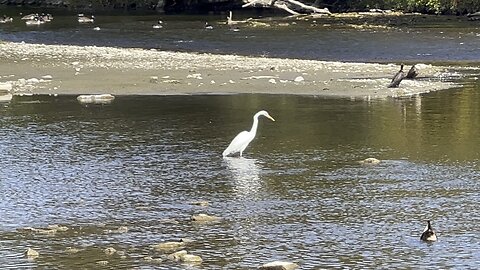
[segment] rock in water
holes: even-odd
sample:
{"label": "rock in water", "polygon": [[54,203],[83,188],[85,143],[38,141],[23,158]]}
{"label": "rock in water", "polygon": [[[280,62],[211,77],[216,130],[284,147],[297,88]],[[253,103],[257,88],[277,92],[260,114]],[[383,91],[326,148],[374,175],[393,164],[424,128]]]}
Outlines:
{"label": "rock in water", "polygon": [[109,94],[100,94],[98,95],[81,95],[77,97],[77,99],[80,103],[89,104],[87,103],[100,104],[104,104],[112,102],[115,98],[113,95]]}
{"label": "rock in water", "polygon": [[299,266],[296,264],[291,262],[279,261],[275,261],[273,262],[267,263],[259,267],[259,269],[264,270],[293,270],[298,268]]}

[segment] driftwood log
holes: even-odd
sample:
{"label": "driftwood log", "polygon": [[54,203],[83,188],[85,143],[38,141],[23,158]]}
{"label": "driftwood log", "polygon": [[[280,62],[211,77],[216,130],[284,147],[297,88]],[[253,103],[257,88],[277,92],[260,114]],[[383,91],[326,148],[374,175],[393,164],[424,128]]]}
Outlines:
{"label": "driftwood log", "polygon": [[241,7],[250,7],[248,6],[257,7],[269,7],[278,8],[284,10],[289,13],[293,15],[298,15],[302,14],[306,12],[309,13],[313,13],[331,15],[330,11],[326,8],[319,8],[314,6],[308,5],[296,0],[242,0],[245,4]]}

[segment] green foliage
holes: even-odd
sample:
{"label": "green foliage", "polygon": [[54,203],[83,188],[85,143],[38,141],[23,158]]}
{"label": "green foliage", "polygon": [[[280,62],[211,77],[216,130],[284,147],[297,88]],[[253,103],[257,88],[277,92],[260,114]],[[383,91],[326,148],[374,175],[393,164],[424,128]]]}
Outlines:
{"label": "green foliage", "polygon": [[[327,7],[331,10],[336,12],[347,11],[356,11],[372,9],[390,9],[409,12],[417,12],[433,14],[465,14],[480,11],[480,0],[298,0],[307,4],[317,3],[322,7]],[[243,0],[164,0],[159,2],[159,0],[59,0],[71,7],[94,8],[135,9],[145,9],[143,10],[154,9],[159,4],[164,7],[174,7],[180,10],[186,10],[201,6],[205,6],[209,9],[214,9],[216,5],[236,7],[240,6]],[[28,3],[35,5],[47,5],[58,2],[54,0],[33,0]],[[6,3],[15,4],[16,0],[6,0]]]}
{"label": "green foliage", "polygon": [[330,8],[334,9],[353,10],[366,10],[374,8],[381,9],[390,9],[409,12],[417,12],[435,14],[462,14],[480,11],[480,0],[358,0],[332,1],[324,0],[323,3]]}

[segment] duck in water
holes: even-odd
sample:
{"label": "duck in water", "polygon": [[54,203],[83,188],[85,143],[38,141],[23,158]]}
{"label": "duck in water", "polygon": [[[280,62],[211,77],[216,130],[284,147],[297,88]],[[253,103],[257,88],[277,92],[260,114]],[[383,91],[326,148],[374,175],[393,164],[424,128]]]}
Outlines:
{"label": "duck in water", "polygon": [[389,84],[388,88],[397,88],[402,80],[405,78],[405,74],[403,70],[404,65],[402,64],[400,69],[392,79],[391,83]]}
{"label": "duck in water", "polygon": [[205,22],[205,29],[208,30],[213,30],[213,26],[207,22]]}
{"label": "duck in water", "polygon": [[437,241],[437,237],[435,232],[432,227],[431,224],[430,220],[428,220],[427,223],[427,225],[424,230],[420,238],[421,240],[426,241]]}
{"label": "duck in water", "polygon": [[13,18],[9,17],[8,17],[5,15],[4,14],[2,18],[0,18],[0,23],[5,23],[12,22],[13,20]]}
{"label": "duck in water", "polygon": [[159,29],[163,28],[163,22],[162,20],[158,20],[158,22],[152,26],[154,29]]}
{"label": "duck in water", "polygon": [[94,15],[91,15],[91,17],[88,17],[83,14],[78,14],[78,18],[77,19],[79,23],[93,23],[95,19]]}

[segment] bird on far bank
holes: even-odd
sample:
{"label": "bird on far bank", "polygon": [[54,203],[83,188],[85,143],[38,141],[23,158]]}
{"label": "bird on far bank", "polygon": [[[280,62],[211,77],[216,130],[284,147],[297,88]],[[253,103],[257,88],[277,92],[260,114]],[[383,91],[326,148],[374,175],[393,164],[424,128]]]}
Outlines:
{"label": "bird on far bank", "polygon": [[407,73],[406,77],[404,78],[409,79],[413,79],[417,77],[419,72],[418,71],[418,70],[415,65],[416,64],[414,64]]}
{"label": "bird on far bank", "polygon": [[25,15],[21,17],[21,20],[33,20],[40,15],[37,14],[39,13],[34,13],[26,15]]}
{"label": "bird on far bank", "polygon": [[430,219],[429,221],[428,219],[427,224],[420,238],[421,240],[426,241],[437,241],[437,237],[435,232],[432,227],[431,224]]}
{"label": "bird on far bank", "polygon": [[5,15],[4,14],[2,18],[0,18],[0,23],[5,23],[12,22],[13,20],[13,18],[11,17],[9,17]]}
{"label": "bird on far bank", "polygon": [[79,23],[93,23],[95,19],[94,15],[92,15],[89,17],[85,16],[84,14],[80,13],[79,15],[78,13],[78,17],[77,19]]}
{"label": "bird on far bank", "polygon": [[213,26],[207,22],[205,22],[205,29],[208,30],[213,30]]}
{"label": "bird on far bank", "polygon": [[389,84],[388,88],[397,88],[402,80],[405,78],[405,74],[403,70],[404,65],[402,64],[400,69],[392,79],[391,83]]}
{"label": "bird on far bank", "polygon": [[238,152],[241,158],[243,153],[243,152],[252,140],[255,138],[258,126],[258,119],[260,116],[264,116],[273,121],[275,121],[274,118],[269,115],[267,111],[263,110],[256,113],[253,117],[253,123],[250,131],[243,131],[238,134],[231,142],[227,148],[222,153],[223,157],[227,157],[229,155],[234,154]]}
{"label": "bird on far bank", "polygon": [[157,23],[152,26],[152,28],[156,29],[160,29],[163,28],[163,22],[162,20],[158,20]]}

